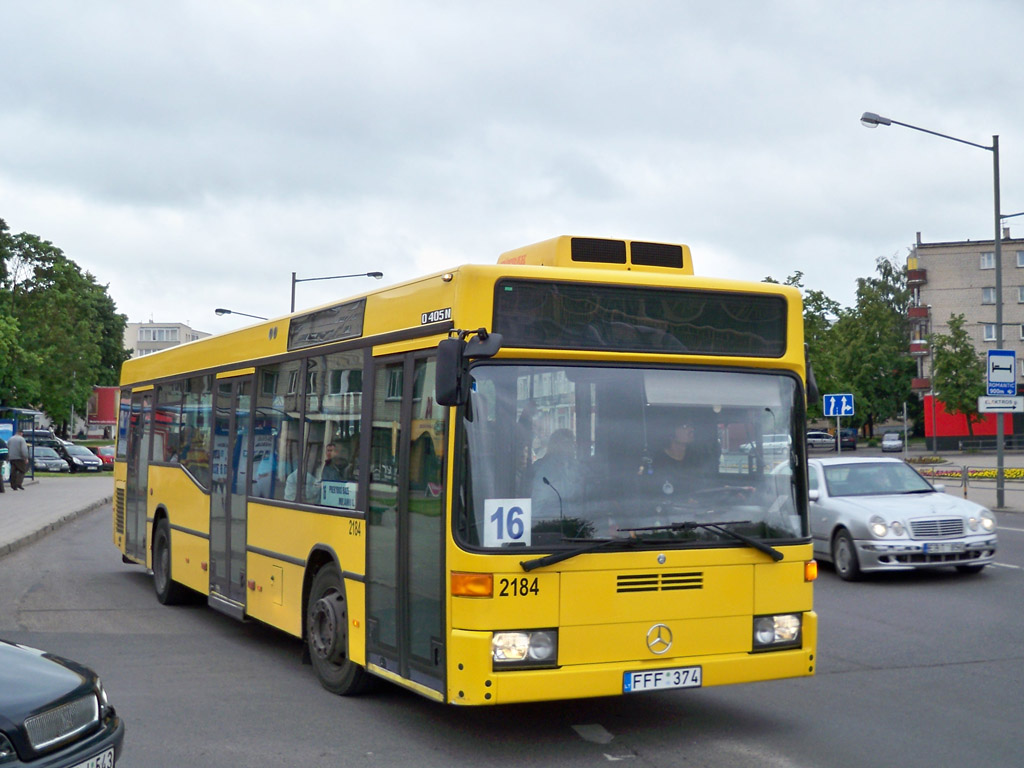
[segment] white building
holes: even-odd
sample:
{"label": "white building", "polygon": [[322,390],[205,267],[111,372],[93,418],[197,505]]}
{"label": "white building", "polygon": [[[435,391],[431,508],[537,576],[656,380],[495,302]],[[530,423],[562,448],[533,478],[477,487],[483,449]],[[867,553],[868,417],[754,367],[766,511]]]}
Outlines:
{"label": "white building", "polygon": [[142,356],[183,343],[206,337],[212,335],[206,332],[196,330],[182,323],[164,322],[159,323],[151,321],[144,323],[128,323],[125,330],[124,343],[125,348],[131,350],[133,358]]}

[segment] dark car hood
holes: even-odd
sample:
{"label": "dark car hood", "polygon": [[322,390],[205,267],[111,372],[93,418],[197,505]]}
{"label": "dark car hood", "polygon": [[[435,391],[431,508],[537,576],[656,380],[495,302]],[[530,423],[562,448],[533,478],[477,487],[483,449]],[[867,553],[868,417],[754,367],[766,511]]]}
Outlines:
{"label": "dark car hood", "polygon": [[93,675],[86,668],[71,661],[31,648],[16,645],[0,640],[0,718],[19,722],[41,706],[48,705],[73,691],[92,679]]}

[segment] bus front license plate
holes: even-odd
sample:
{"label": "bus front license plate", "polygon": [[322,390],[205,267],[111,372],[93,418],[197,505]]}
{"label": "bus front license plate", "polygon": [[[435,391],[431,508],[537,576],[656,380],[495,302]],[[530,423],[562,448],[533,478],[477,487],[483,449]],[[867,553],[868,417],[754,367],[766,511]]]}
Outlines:
{"label": "bus front license plate", "polygon": [[627,693],[685,688],[696,688],[702,686],[702,668],[697,666],[655,670],[635,671],[624,673],[623,684],[623,692]]}

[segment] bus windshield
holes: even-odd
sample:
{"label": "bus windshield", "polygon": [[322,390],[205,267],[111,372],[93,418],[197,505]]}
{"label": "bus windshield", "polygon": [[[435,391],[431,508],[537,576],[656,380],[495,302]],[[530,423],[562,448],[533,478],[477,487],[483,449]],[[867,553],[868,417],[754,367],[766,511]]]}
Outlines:
{"label": "bus windshield", "polygon": [[465,463],[455,520],[456,537],[464,547],[478,549],[579,547],[580,542],[627,537],[683,546],[737,546],[737,539],[709,529],[705,524],[723,525],[747,538],[783,542],[807,537],[803,464],[801,392],[797,377],[779,373],[572,365],[510,364],[492,361],[473,367],[472,402],[462,421]]}

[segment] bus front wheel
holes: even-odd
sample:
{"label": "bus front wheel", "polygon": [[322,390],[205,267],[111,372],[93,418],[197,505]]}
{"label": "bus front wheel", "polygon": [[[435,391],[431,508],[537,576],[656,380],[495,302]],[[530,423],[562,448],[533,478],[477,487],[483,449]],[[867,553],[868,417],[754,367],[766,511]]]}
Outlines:
{"label": "bus front wheel", "polygon": [[359,665],[348,658],[348,616],[343,581],[337,564],[331,563],[322,567],[314,577],[309,597],[306,629],[307,643],[311,661],[318,678],[325,689],[339,695],[354,695],[366,690],[370,681],[368,673]]}

